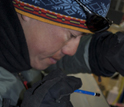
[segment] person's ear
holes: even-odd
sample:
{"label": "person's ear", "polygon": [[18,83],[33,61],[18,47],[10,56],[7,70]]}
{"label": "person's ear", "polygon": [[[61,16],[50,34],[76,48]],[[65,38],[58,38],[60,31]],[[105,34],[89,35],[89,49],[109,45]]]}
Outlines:
{"label": "person's ear", "polygon": [[27,16],[23,15],[19,13],[17,13],[17,15],[21,22],[27,21],[26,22],[30,20],[31,18]]}
{"label": "person's ear", "polygon": [[31,20],[30,19],[30,17],[23,15],[21,15],[22,20],[27,21]]}

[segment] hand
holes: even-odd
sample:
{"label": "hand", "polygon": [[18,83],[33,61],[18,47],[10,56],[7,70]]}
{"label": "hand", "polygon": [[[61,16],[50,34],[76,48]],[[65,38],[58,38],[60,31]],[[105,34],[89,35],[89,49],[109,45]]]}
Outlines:
{"label": "hand", "polygon": [[74,90],[75,90],[81,87],[82,83],[81,85],[81,80],[78,78],[71,76],[67,76],[62,73],[61,70],[55,70],[57,71],[49,72],[51,73],[47,75],[42,81],[38,83],[30,89],[27,90],[25,94],[24,99],[22,103],[21,107],[73,107],[70,101],[70,94],[74,92]]}
{"label": "hand", "polygon": [[124,34],[122,32],[118,32],[115,34],[110,33],[112,32],[107,32],[106,30],[106,32],[95,34],[94,34],[90,44],[89,53],[89,61],[91,68],[91,69],[95,74],[101,76],[99,75],[106,76],[111,76],[114,72],[118,72],[124,76],[124,65],[123,67],[124,61]]}

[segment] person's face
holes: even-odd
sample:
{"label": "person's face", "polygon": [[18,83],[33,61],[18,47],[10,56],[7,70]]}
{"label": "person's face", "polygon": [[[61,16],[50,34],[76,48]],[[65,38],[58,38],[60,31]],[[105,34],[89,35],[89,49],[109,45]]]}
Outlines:
{"label": "person's face", "polygon": [[56,26],[32,19],[29,20],[24,22],[22,22],[22,26],[24,30],[25,35],[28,47],[31,64],[32,67],[36,69],[42,70],[45,69],[52,64],[54,64],[59,60],[65,55],[67,55],[71,56],[75,54],[78,46],[79,44],[80,39],[82,35],[82,33],[78,31],[71,30],[66,28]]}

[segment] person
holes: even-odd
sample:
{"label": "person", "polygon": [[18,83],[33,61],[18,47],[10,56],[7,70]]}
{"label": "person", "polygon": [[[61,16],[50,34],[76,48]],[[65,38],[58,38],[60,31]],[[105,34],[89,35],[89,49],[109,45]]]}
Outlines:
{"label": "person", "polygon": [[[0,43],[0,80],[0,106],[3,107],[17,107],[15,106],[28,107],[73,107],[69,99],[70,95],[74,90],[78,89],[81,85],[81,81],[77,78],[64,75],[61,71],[66,68],[71,69],[65,61],[71,62],[71,57],[73,61],[76,54],[79,60],[78,54],[80,56],[83,54],[84,50],[80,43],[79,49],[78,46],[81,38],[83,45],[87,46],[85,40],[91,43],[89,46],[92,47],[91,52],[98,51],[99,47],[97,49],[91,45],[97,45],[92,41],[99,40],[99,34],[102,34],[106,35],[105,33],[100,33],[101,32],[107,30],[111,24],[111,21],[105,18],[109,9],[110,5],[110,0],[84,0],[86,1],[78,0],[57,0],[59,1],[51,0],[4,0],[0,0],[0,38],[1,36]],[[63,63],[65,67],[59,67],[59,69],[55,69],[42,79],[41,70],[44,70],[51,65],[57,63],[61,58]],[[88,63],[82,56],[82,63],[78,62],[79,65],[84,67],[88,70]],[[92,40],[91,39],[91,35],[86,37],[84,33],[92,33],[92,32],[96,33]],[[77,50],[78,47],[78,50],[82,49],[83,50],[80,54]],[[90,62],[91,69],[93,69],[92,64]],[[109,32],[107,32],[107,36],[109,34],[113,35]],[[91,55],[92,57],[89,56],[89,58],[96,57]],[[112,75],[114,72],[109,73]],[[78,72],[78,66],[76,70]],[[96,39],[96,34],[98,39]],[[67,59],[66,61],[62,59]],[[99,63],[97,62],[95,66]],[[92,54],[94,55],[98,53]],[[27,90],[25,89],[30,88]]]}

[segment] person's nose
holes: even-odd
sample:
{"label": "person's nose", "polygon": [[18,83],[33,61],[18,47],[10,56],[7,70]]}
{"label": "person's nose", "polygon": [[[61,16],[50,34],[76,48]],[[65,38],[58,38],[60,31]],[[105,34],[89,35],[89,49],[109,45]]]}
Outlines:
{"label": "person's nose", "polygon": [[62,49],[62,53],[67,55],[72,56],[76,53],[80,40],[80,37],[76,37],[78,38],[73,38],[66,43],[66,44]]}

